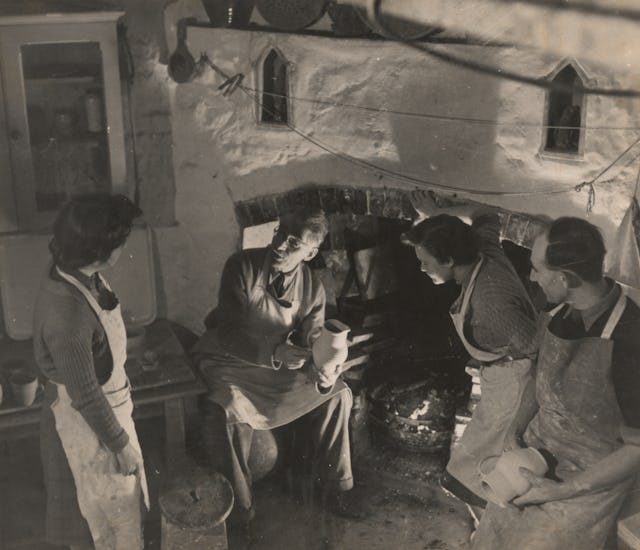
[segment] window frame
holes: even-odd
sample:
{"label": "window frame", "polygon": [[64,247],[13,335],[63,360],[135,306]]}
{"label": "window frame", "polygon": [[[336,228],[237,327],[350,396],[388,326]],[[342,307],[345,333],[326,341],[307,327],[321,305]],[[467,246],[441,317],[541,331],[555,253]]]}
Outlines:
{"label": "window frame", "polygon": [[[293,123],[293,112],[291,99],[292,81],[293,65],[284,54],[280,48],[274,45],[269,45],[263,52],[258,61],[256,69],[256,79],[258,84],[255,88],[259,91],[259,102],[256,102],[256,118],[258,126],[273,130],[290,131],[290,127]],[[287,122],[266,121],[262,119],[263,110],[264,92],[265,63],[273,51],[283,61],[286,71],[286,80],[285,84],[287,104],[286,108],[287,118]]]}
{"label": "window frame", "polygon": [[[583,94],[581,103],[579,139],[577,151],[565,151],[554,149],[547,149],[548,136],[549,128],[547,127],[550,123],[549,116],[549,111],[551,107],[552,94],[557,93],[553,89],[548,88],[545,95],[544,107],[542,113],[541,135],[539,152],[539,156],[545,158],[562,160],[567,161],[582,162],[584,159],[587,114],[589,102],[589,98],[588,94]],[[570,66],[581,81],[584,87],[594,84],[594,79],[590,78],[578,62],[572,58],[568,58],[561,61],[544,79],[548,82],[553,82],[563,70]]]}

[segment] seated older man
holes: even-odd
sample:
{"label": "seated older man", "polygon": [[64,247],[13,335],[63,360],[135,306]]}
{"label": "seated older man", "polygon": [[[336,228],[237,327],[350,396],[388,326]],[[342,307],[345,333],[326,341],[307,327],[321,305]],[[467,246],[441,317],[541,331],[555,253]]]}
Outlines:
{"label": "seated older man", "polygon": [[231,481],[235,494],[235,507],[231,518],[242,523],[248,522],[254,514],[248,459],[254,430],[267,430],[285,425],[304,417],[305,437],[310,439],[312,470],[322,483],[324,494],[330,497],[326,502],[340,505],[342,493],[353,488],[349,445],[348,422],[352,399],[349,389],[335,374],[325,375],[313,367],[310,347],[324,323],[325,293],[320,281],[314,279],[306,263],[315,257],[328,231],[328,223],[323,211],[295,211],[282,218],[269,247],[245,250],[232,255],[226,262],[221,280],[215,326],[210,327],[195,346],[194,353],[210,391],[209,398],[211,404],[205,418],[205,430],[209,431],[207,439],[214,442],[210,453],[214,467]]}

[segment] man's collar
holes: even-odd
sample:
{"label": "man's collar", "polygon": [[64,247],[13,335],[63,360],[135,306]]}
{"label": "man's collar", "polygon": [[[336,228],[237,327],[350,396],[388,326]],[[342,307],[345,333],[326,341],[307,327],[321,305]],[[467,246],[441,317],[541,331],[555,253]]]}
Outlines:
{"label": "man's collar", "polygon": [[583,310],[576,310],[570,306],[567,314],[576,315],[574,314],[579,313],[586,331],[590,330],[591,326],[607,311],[613,307],[614,303],[618,300],[621,290],[614,280],[606,278],[607,285],[609,286],[609,290],[595,305]]}

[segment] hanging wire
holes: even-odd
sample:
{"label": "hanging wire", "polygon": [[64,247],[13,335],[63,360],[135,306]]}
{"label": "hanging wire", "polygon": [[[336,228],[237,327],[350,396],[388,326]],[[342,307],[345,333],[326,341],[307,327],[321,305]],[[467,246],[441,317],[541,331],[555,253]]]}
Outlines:
{"label": "hanging wire", "polygon": [[[594,185],[598,179],[608,171],[630,150],[640,141],[640,137],[629,146],[612,162],[594,178],[588,182],[583,182],[575,186],[566,187],[562,189],[549,189],[534,191],[513,191],[479,190],[462,189],[405,174],[379,166],[334,149],[319,140],[308,135],[289,122],[284,122],[287,127],[302,138],[330,154],[336,157],[378,174],[382,174],[394,179],[417,185],[444,190],[451,192],[485,196],[502,196],[506,197],[552,195],[562,194],[581,190],[584,186],[589,186],[589,195],[587,208],[590,212],[595,203],[595,190]],[[210,60],[206,53],[202,53],[198,62],[207,65],[225,80],[219,89],[223,89],[233,82],[238,82],[237,87],[251,99],[260,108],[272,115],[275,115],[261,103],[257,95],[242,85],[242,75],[229,76],[219,67]]]}
{"label": "hanging wire", "polygon": [[627,131],[640,130],[640,126],[560,126],[526,122],[519,122],[499,121],[487,119],[449,115],[441,115],[426,113],[422,113],[407,111],[401,111],[378,107],[313,98],[295,96],[273,92],[264,91],[246,86],[246,90],[257,93],[261,93],[266,96],[288,99],[296,102],[300,102],[337,107],[341,107],[371,112],[375,112],[408,117],[451,122],[457,122],[481,125],[494,126],[519,127],[531,127],[543,129],[582,130],[604,130]]}
{"label": "hanging wire", "polygon": [[581,85],[571,86],[530,76],[467,59],[441,51],[425,43],[421,43],[403,38],[387,28],[384,23],[381,16],[381,9],[382,0],[370,0],[369,16],[373,21],[390,38],[407,46],[453,65],[459,66],[477,72],[546,89],[568,93],[580,92],[586,95],[596,95],[616,97],[640,97],[640,90],[632,89],[600,88],[588,88]]}
{"label": "hanging wire", "polygon": [[[594,184],[598,181],[597,180],[609,170],[625,155],[637,144],[640,142],[640,137],[626,148],[617,158],[590,180],[579,184],[575,186],[575,191],[579,192],[586,186],[588,186],[588,197],[586,209],[587,213],[591,213],[596,201],[596,193]],[[633,160],[635,160],[636,156]]]}

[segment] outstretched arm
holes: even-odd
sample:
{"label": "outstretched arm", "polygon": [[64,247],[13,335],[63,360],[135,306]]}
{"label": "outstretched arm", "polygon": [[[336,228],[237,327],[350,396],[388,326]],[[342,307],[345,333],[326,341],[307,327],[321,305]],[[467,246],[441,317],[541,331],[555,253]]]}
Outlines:
{"label": "outstretched arm", "polygon": [[466,223],[471,224],[473,219],[483,214],[488,213],[495,212],[495,210],[483,205],[471,203],[458,204],[447,206],[439,206],[434,199],[432,193],[428,191],[420,189],[421,190],[415,190],[411,193],[410,198],[413,207],[419,215],[418,221],[440,214],[446,214],[457,217]]}

